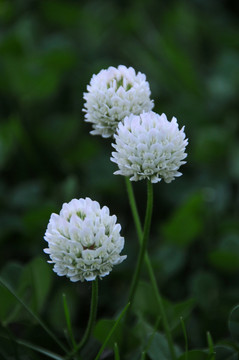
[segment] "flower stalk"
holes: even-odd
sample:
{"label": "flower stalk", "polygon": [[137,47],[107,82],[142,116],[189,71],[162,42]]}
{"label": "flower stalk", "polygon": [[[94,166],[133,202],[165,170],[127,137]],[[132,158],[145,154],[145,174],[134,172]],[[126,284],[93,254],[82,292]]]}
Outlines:
{"label": "flower stalk", "polygon": [[90,313],[87,326],[84,334],[79,344],[76,345],[73,350],[66,358],[66,360],[69,360],[73,358],[75,354],[79,352],[85,345],[89,339],[93,329],[95,322],[97,313],[98,303],[98,278],[97,278],[93,281],[92,281],[91,302],[90,309]]}
{"label": "flower stalk", "polygon": [[152,213],[153,205],[153,187],[151,182],[147,180],[147,202],[146,213],[145,217],[144,230],[140,248],[140,250],[137,262],[136,267],[131,285],[129,299],[129,301],[132,305],[137,287],[139,279],[139,277],[143,262],[147,246],[149,235],[150,230]]}
{"label": "flower stalk", "polygon": [[88,322],[87,327],[80,343],[77,345],[76,350],[78,351],[82,349],[88,340],[91,334],[93,327],[95,323],[97,311],[98,301],[98,280],[97,278],[93,281],[92,282],[92,290],[91,299],[90,314]]}
{"label": "flower stalk", "polygon": [[[162,318],[162,322],[167,340],[172,360],[176,360],[176,356],[173,341],[168,322],[163,303],[161,295],[158,288],[156,278],[153,269],[148,253],[146,249],[145,254],[145,261],[150,279],[152,286],[156,299],[161,317]],[[142,244],[143,238],[143,233],[141,224],[136,203],[132,185],[131,181],[126,177],[126,186],[130,205],[135,225],[138,237],[140,244]]]}

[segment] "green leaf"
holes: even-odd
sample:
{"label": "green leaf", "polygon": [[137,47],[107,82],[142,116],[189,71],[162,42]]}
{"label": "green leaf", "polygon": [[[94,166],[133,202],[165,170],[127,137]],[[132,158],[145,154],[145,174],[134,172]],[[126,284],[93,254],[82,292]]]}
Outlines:
{"label": "green leaf", "polygon": [[193,148],[194,155],[199,162],[206,164],[213,164],[218,161],[219,165],[221,160],[226,157],[225,156],[229,150],[231,133],[228,129],[221,126],[216,125],[209,125],[205,127],[198,131],[195,143],[194,150]]}
{"label": "green leaf", "polygon": [[235,340],[239,341],[239,305],[237,305],[237,306],[233,308],[229,316],[229,319],[228,324],[230,332],[232,336]]}
{"label": "green leaf", "polygon": [[213,274],[214,273],[203,271],[201,271],[194,274],[193,275],[191,279],[191,293],[193,298],[195,299],[199,306],[205,310],[209,310],[211,308],[215,308],[219,298],[219,285],[217,277]]}
{"label": "green leaf", "polygon": [[[157,318],[160,314],[158,309],[158,305],[152,287],[150,283],[140,281],[138,286],[135,297],[133,311],[141,316],[146,316],[148,315],[152,318]],[[164,305],[167,315],[169,323],[171,329],[175,329],[180,323],[180,317],[187,318],[193,309],[195,305],[195,299],[189,299],[182,302],[176,303],[172,303],[169,301],[164,300]]]}
{"label": "green leaf", "polygon": [[[55,331],[59,331],[59,329],[66,329],[66,320],[64,312],[62,308],[62,294],[65,293],[67,300],[67,304],[69,308],[73,327],[74,322],[77,318],[77,313],[78,309],[82,306],[81,301],[77,295],[76,297],[75,287],[72,287],[70,283],[69,284],[65,284],[61,283],[55,291],[51,296],[49,300],[49,306],[47,310],[47,317],[52,329],[55,329]],[[77,322],[78,324],[78,319]]]}
{"label": "green leaf", "polygon": [[99,360],[102,353],[112,337],[112,336],[118,327],[120,323],[121,320],[125,314],[128,309],[130,305],[130,303],[128,303],[121,312],[117,318],[114,324],[110,330],[105,338],[105,339],[95,359],[95,360]]}
{"label": "green leaf", "polygon": [[68,28],[68,26],[73,27],[77,24],[79,24],[79,20],[81,16],[81,8],[77,3],[71,2],[72,3],[57,0],[59,1],[49,2],[45,2],[41,3],[41,10],[46,19],[51,23],[60,25]]}
{"label": "green leaf", "polygon": [[209,254],[209,260],[212,265],[216,268],[225,272],[230,273],[238,271],[239,267],[239,248],[238,235],[238,231],[234,229],[230,229],[230,230],[223,234],[219,240],[218,248]]}
{"label": "green leaf", "polygon": [[0,277],[0,284],[8,290],[16,299],[22,306],[31,316],[45,331],[65,352],[66,350],[66,349],[64,345],[60,342],[52,332],[45,324],[30,308],[17,294],[12,288],[4,279]]}
{"label": "green leaf", "polygon": [[238,271],[239,267],[239,253],[232,252],[227,250],[220,249],[214,251],[209,254],[209,260],[212,265],[221,270],[231,273]]}
{"label": "green leaf", "polygon": [[[151,360],[158,360],[160,355],[160,360],[167,360],[171,358],[170,349],[169,351],[168,343],[164,335],[163,335],[159,333],[155,333],[155,334],[151,342],[150,346],[147,351],[147,355],[149,356]],[[175,348],[177,355],[178,357],[180,353],[177,347],[175,347]]]}
{"label": "green leaf", "polygon": [[19,291],[21,294],[25,293],[28,289],[30,292],[30,299],[31,299],[30,303],[31,307],[34,311],[39,312],[43,306],[49,291],[51,287],[52,281],[52,272],[49,266],[45,260],[41,257],[37,257],[25,266],[21,277],[19,287]]}
{"label": "green leaf", "polygon": [[[43,258],[39,257],[34,259],[24,267],[15,263],[10,263],[5,266],[1,272],[1,276],[20,298],[24,299],[27,304],[34,312],[39,313],[44,304],[52,283],[52,272],[46,261]],[[21,311],[21,307],[19,303],[5,287],[1,287],[0,290],[1,301],[0,312],[0,319],[8,323],[22,319],[25,315],[25,313]]]}
{"label": "green leaf", "polygon": [[14,152],[16,149],[16,141],[15,137],[16,127],[14,122],[10,119],[9,118],[7,122],[2,122],[0,125],[0,169],[4,167],[4,166],[11,157]]}
{"label": "green leaf", "polygon": [[153,289],[150,283],[140,281],[137,288],[134,301],[134,305],[132,309],[134,311],[137,313],[145,314],[149,314],[155,316],[159,315],[158,314],[158,307],[156,299],[154,293]]}
{"label": "green leaf", "polygon": [[159,279],[162,281],[168,281],[169,278],[172,277],[180,271],[184,265],[186,261],[186,254],[183,248],[179,248],[177,245],[168,243],[166,244],[161,244],[159,248],[151,255],[152,264],[155,269],[158,273]]}
{"label": "green leaf", "polygon": [[[9,316],[13,317],[20,308],[18,303],[15,298],[4,286],[0,286],[0,297],[1,301],[0,310],[0,320],[4,322],[4,323],[8,323],[9,321]],[[16,288],[17,288],[20,276],[21,276],[22,271],[23,267],[19,264],[14,262],[10,262],[12,263],[9,263],[3,268],[1,272],[1,276],[11,287]]]}
{"label": "green leaf", "polygon": [[[187,353],[187,360],[212,360],[210,355],[208,353],[203,350],[193,350],[188,352]],[[185,354],[183,354],[176,360],[185,360]]]}
{"label": "green leaf", "polygon": [[41,57],[42,64],[43,66],[58,72],[63,75],[65,71],[66,71],[71,68],[75,61],[75,55],[70,44],[66,42],[60,41],[56,38],[55,37],[48,45]]}
{"label": "green leaf", "polygon": [[[94,337],[101,343],[103,343],[107,335],[115,324],[116,322],[116,320],[106,319],[100,319],[95,326],[93,333]],[[109,340],[107,345],[109,348],[113,348],[115,342],[119,342],[122,330],[121,326],[119,325]]]}
{"label": "green leaf", "polygon": [[[46,98],[56,92],[58,88],[61,79],[58,71],[46,68],[47,67],[43,68],[38,54],[32,54],[25,58],[10,58],[6,59],[5,64],[5,69],[8,79],[11,84],[14,95],[17,95],[20,99],[29,101],[33,101]],[[29,93],[29,87],[32,90]]]}
{"label": "green leaf", "polygon": [[162,225],[162,231],[165,241],[176,244],[182,246],[186,246],[193,242],[196,238],[201,232],[203,228],[203,214],[204,202],[202,194],[196,194],[192,195],[186,202],[179,207],[168,221]]}
{"label": "green leaf", "polygon": [[11,286],[15,288],[17,288],[21,275],[23,268],[23,266],[18,263],[14,262],[10,262],[2,269],[0,274],[3,279]]}
{"label": "green leaf", "polygon": [[[153,326],[143,319],[139,313],[138,317],[138,321],[136,325],[133,329],[131,337],[134,336],[137,340],[136,344],[139,346],[140,354],[145,353],[144,357],[147,353],[147,358],[150,357],[150,359],[154,360],[158,359],[158,355],[160,354],[160,360],[171,359],[171,354],[166,337],[162,334],[156,331],[159,325],[160,319],[157,320]],[[174,347],[177,357],[181,353],[180,349],[175,345]]]}
{"label": "green leaf", "polygon": [[236,143],[233,145],[233,149],[231,151],[231,155],[229,159],[228,158],[230,165],[229,171],[230,169],[230,174],[234,181],[239,181],[239,164],[238,160],[239,156],[239,147],[238,143]]}
{"label": "green leaf", "polygon": [[217,360],[238,360],[238,352],[234,349],[226,346],[218,345],[219,346],[215,346],[216,357],[214,358]]}
{"label": "green leaf", "polygon": [[191,61],[185,52],[184,52],[182,47],[176,41],[169,38],[161,37],[161,43],[162,49],[165,54],[165,59],[171,66],[171,70],[179,80],[182,84],[184,86],[189,90],[196,93],[198,92],[198,85],[200,82],[197,76],[197,72],[195,70]]}
{"label": "green leaf", "polygon": [[180,303],[172,304],[168,303],[168,306],[166,303],[166,310],[170,327],[173,329],[180,324],[181,321],[180,318],[186,319],[190,314],[195,306],[195,300],[193,299],[189,299]]}
{"label": "green leaf", "polygon": [[9,292],[7,289],[1,286],[0,287],[0,296],[1,300],[0,311],[0,321],[2,321],[4,323],[8,323],[8,315],[13,312],[14,312],[16,304],[16,302],[14,298]]}

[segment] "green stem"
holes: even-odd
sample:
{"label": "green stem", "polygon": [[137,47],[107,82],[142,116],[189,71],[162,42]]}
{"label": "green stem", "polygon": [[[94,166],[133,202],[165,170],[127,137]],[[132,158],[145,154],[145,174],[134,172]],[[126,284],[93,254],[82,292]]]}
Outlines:
{"label": "green stem", "polygon": [[135,224],[138,237],[140,244],[142,243],[143,232],[140,219],[139,216],[137,207],[133,190],[132,182],[130,181],[128,177],[125,177],[125,181],[128,195],[130,205],[133,217]]}
{"label": "green stem", "polygon": [[[164,329],[167,339],[172,359],[175,360],[176,356],[173,341],[165,311],[163,303],[162,298],[159,291],[151,262],[147,250],[145,256],[145,260],[150,279],[154,292],[159,309]],[[136,228],[140,244],[142,244],[143,238],[143,233],[141,224],[138,212],[134,194],[132,184],[128,178],[126,178],[126,185],[130,204],[132,213]]]}
{"label": "green stem", "polygon": [[147,247],[147,244],[149,236],[151,222],[153,203],[153,189],[152,184],[149,180],[147,183],[147,204],[145,220],[143,236],[140,248],[140,250],[137,262],[136,267],[131,285],[129,299],[129,301],[132,305],[135,293],[139,279],[140,272],[142,267],[142,265]]}
{"label": "green stem", "polygon": [[90,308],[90,314],[88,322],[87,327],[83,336],[80,342],[74,349],[69,355],[68,353],[67,359],[71,358],[74,354],[82,349],[88,340],[90,336],[95,322],[97,310],[98,300],[98,279],[96,278],[92,283],[91,305]]}

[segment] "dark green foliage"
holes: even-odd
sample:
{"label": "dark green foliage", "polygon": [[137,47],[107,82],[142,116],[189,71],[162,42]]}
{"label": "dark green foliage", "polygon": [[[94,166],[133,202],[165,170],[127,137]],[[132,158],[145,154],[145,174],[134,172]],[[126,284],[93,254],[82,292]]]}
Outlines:
{"label": "dark green foliage", "polygon": [[[154,186],[155,200],[149,251],[163,297],[177,348],[178,360],[237,360],[239,345],[239,318],[236,306],[239,302],[239,128],[238,113],[239,65],[238,3],[234,1],[195,0],[191,1],[93,1],[56,0],[52,1],[2,0],[0,4],[1,33],[0,38],[0,259],[0,276],[32,312],[43,319],[49,328],[54,330],[61,342],[68,345],[64,332],[66,326],[61,294],[66,293],[76,339],[80,339],[86,326],[89,308],[90,284],[74,284],[54,274],[43,249],[46,245],[43,238],[51,213],[59,211],[63,203],[75,198],[88,196],[109,207],[122,225],[127,261],[117,267],[99,285],[99,309],[95,335],[84,351],[84,360],[93,359],[126,301],[138,249],[138,244],[123,179],[112,174],[117,168],[109,159],[112,151],[111,141],[89,135],[91,125],[83,121],[83,94],[92,75],[109,66],[123,64],[145,73],[150,84],[156,112],[176,117],[181,127],[185,124],[185,131],[189,139],[187,164],[182,167],[183,176],[169,184],[160,183]],[[114,359],[114,345],[117,359],[169,359],[168,350],[145,268],[134,304],[134,324],[127,330],[128,348],[124,354],[121,349],[121,324],[114,333],[105,352],[106,359]],[[34,346],[49,350],[60,358],[64,352],[47,334],[6,288],[0,285],[0,359],[45,360],[44,352],[32,351]],[[144,183],[135,183],[135,192],[140,212],[143,220],[146,194]],[[179,318],[184,318],[190,350],[184,355],[185,341]],[[206,334],[208,330],[211,334],[215,347],[215,358],[209,353]]]}

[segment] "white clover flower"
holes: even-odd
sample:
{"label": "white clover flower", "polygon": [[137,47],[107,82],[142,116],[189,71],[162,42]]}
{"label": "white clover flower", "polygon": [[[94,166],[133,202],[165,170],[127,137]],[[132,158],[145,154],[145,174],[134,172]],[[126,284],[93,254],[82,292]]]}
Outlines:
{"label": "white clover flower", "polygon": [[51,261],[47,261],[54,264],[53,270],[60,276],[67,276],[72,281],[82,281],[86,280],[90,281],[94,280],[98,275],[101,278],[109,274],[113,266],[122,262],[127,257],[119,255],[124,246],[124,238],[120,236],[121,225],[116,223],[117,219],[115,215],[111,216],[109,212],[109,208],[105,206],[102,209],[97,201],[93,201],[89,198],[84,199],[73,199],[68,203],[64,203],[59,215],[52,213],[44,238],[48,243],[48,248],[44,249],[45,253],[49,254]]}
{"label": "white clover flower", "polygon": [[89,132],[93,135],[100,135],[104,138],[111,137],[115,132],[119,122],[132,113],[133,114],[138,115],[144,111],[150,111],[154,105],[152,100],[150,100],[150,91],[149,84],[146,80],[146,76],[140,72],[136,73],[132,67],[128,68],[122,65],[118,66],[118,68],[110,67],[106,70],[102,70],[91,78],[90,85],[87,86],[87,90],[84,94],[85,103],[83,111],[86,112],[85,119],[86,122],[92,122],[94,131]]}
{"label": "white clover flower", "polygon": [[184,127],[179,131],[177,120],[174,116],[169,122],[165,114],[159,115],[152,111],[147,113],[143,113],[139,116],[131,115],[125,118],[123,122],[119,123],[117,131],[114,137],[117,144],[112,144],[116,151],[112,153],[111,161],[115,162],[120,169],[113,173],[129,177],[131,181],[136,181],[147,178],[153,183],[158,183],[162,178],[166,183],[170,183],[176,177],[182,175],[178,170],[181,165],[186,162],[182,160],[188,155],[184,152],[189,140],[185,139]]}

